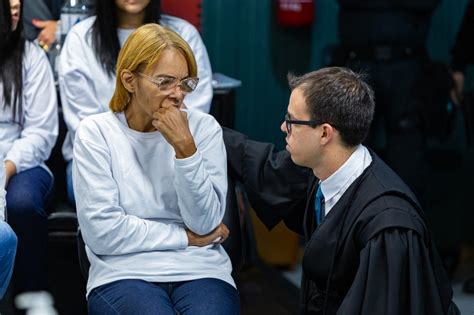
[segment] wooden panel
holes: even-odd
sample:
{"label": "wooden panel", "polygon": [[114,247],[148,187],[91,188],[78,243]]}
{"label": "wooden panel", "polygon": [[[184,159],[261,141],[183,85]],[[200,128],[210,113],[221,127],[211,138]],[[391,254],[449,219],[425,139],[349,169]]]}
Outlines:
{"label": "wooden panel", "polygon": [[287,269],[294,269],[298,261],[298,257],[300,250],[300,239],[298,235],[292,231],[288,229],[284,223],[280,222],[276,227],[269,231],[259,219],[252,208],[250,212],[256,240],[257,251],[260,257],[264,262],[273,266],[281,267]]}

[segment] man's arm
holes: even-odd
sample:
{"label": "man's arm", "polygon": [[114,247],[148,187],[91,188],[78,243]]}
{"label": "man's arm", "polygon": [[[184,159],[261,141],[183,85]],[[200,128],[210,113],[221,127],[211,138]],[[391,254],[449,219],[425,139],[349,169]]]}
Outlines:
{"label": "man's arm", "polygon": [[250,202],[259,217],[270,230],[280,221],[284,219],[287,226],[301,234],[308,182],[311,170],[295,165],[292,161],[288,151],[277,151],[273,144],[254,141],[249,139],[245,135],[224,127],[223,131],[228,161],[228,171],[230,176],[243,183]]}
{"label": "man's arm", "polygon": [[33,19],[44,20],[54,20],[56,19],[48,6],[44,0],[25,0],[23,7],[23,17],[22,19],[24,24],[25,32],[26,37],[30,40],[36,39],[40,31],[33,23]]}

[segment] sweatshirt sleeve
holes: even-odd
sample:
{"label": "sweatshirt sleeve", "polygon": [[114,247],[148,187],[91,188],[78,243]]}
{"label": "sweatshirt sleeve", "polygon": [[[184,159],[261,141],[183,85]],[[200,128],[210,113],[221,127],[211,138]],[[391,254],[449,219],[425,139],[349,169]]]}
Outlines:
{"label": "sweatshirt sleeve", "polygon": [[23,124],[19,138],[13,142],[12,146],[3,159],[12,161],[15,165],[18,173],[37,166],[47,160],[56,141],[58,133],[58,125],[57,102],[56,91],[52,71],[48,60],[40,48],[31,43],[27,42],[23,70]]}
{"label": "sweatshirt sleeve", "polygon": [[92,124],[81,124],[77,132],[74,146],[73,175],[74,192],[76,196],[78,220],[82,230],[85,243],[96,255],[122,255],[131,253],[162,250],[173,250],[187,248],[188,240],[184,228],[174,224],[170,224],[144,219],[126,213],[119,203],[119,194],[117,185],[111,170],[111,159],[106,144],[99,138],[103,137],[98,130],[92,129],[85,133],[90,135],[95,133],[98,140],[87,139],[82,132],[86,129],[90,129]]}
{"label": "sweatshirt sleeve", "polygon": [[210,232],[214,229],[222,222],[225,212],[227,188],[226,155],[221,128],[218,124],[212,117],[207,115],[207,118],[201,129],[201,136],[195,138],[197,148],[197,152],[192,156],[185,159],[175,159],[175,187],[178,197],[178,204],[183,221],[188,228],[195,233],[200,235],[204,235]]}

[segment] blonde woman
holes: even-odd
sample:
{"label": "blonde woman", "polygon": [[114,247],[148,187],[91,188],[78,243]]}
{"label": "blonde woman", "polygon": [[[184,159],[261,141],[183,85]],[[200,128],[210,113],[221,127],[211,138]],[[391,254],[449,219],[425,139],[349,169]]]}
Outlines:
{"label": "blonde woman", "polygon": [[226,157],[221,128],[211,115],[182,109],[184,96],[195,90],[198,84],[196,61],[189,45],[177,34],[156,24],[147,24],[134,31],[126,41],[118,57],[116,88],[109,107],[112,111],[88,117],[80,123],[74,142],[73,180],[79,220],[91,265],[87,288],[89,314],[218,314],[239,314],[239,298],[231,273],[231,262],[221,243],[228,237],[228,228],[222,224],[227,190]]}

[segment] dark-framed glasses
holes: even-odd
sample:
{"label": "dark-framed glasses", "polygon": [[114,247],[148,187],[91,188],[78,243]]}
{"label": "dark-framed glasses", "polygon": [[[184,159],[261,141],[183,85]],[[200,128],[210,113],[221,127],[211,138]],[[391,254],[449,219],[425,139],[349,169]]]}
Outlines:
{"label": "dark-framed glasses", "polygon": [[323,121],[315,120],[295,120],[291,119],[288,113],[285,116],[286,129],[287,129],[288,134],[290,134],[292,129],[292,124],[305,125],[314,127],[320,125],[324,123]]}
{"label": "dark-framed glasses", "polygon": [[190,77],[182,79],[181,80],[177,78],[169,76],[165,76],[153,77],[147,75],[140,72],[134,72],[138,75],[144,78],[153,83],[158,87],[159,91],[166,92],[170,91],[174,89],[178,86],[183,93],[187,94],[193,92],[196,88],[200,79],[196,77]]}

